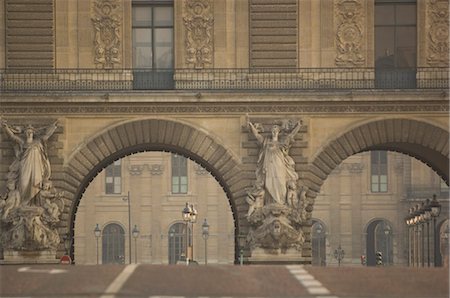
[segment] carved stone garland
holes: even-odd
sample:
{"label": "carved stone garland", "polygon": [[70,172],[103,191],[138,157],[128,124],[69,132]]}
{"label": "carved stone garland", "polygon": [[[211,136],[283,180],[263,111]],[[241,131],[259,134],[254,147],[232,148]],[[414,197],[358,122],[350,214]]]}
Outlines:
{"label": "carved stone garland", "polygon": [[185,0],[185,14],[183,18],[185,27],[185,31],[186,65],[192,65],[198,69],[204,68],[206,64],[213,64],[213,58],[213,1],[209,0]]}
{"label": "carved stone garland", "polygon": [[434,66],[448,66],[449,62],[449,0],[429,0],[427,7],[427,14],[429,26],[428,35],[428,47],[427,60],[429,65]]}
{"label": "carved stone garland", "polygon": [[94,29],[94,45],[95,49],[94,58],[94,62],[97,68],[106,69],[114,68],[114,64],[118,64],[121,60],[120,47],[120,31],[121,19],[118,13],[120,6],[119,1],[115,0],[94,0],[92,21]]}
{"label": "carved stone garland", "polygon": [[360,0],[337,0],[336,9],[336,18],[338,21],[336,37],[337,56],[335,60],[337,66],[355,66],[362,65],[365,61],[365,59],[362,52],[363,38],[364,33],[362,28],[364,28],[363,23],[363,9]]}

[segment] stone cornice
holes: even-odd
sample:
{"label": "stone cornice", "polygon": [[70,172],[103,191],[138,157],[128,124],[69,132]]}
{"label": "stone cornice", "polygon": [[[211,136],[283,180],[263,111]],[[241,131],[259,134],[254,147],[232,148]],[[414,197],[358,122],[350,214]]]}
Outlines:
{"label": "stone cornice", "polygon": [[346,101],[340,102],[284,102],[222,103],[141,103],[137,102],[131,103],[45,103],[32,105],[25,103],[14,102],[0,104],[0,115],[6,116],[13,115],[69,115],[73,114],[78,115],[89,115],[134,114],[132,115],[149,114],[237,114],[241,115],[247,113],[306,113],[310,114],[321,113],[347,113],[351,114],[364,113],[442,113],[447,114],[449,110],[449,106],[448,102],[444,100],[439,101],[417,102],[418,101],[406,102],[350,102]]}

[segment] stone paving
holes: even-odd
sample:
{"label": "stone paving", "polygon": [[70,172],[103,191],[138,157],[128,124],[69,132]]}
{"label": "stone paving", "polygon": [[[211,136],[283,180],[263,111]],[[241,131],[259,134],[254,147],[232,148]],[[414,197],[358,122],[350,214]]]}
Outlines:
{"label": "stone paving", "polygon": [[187,297],[292,297],[325,298],[352,297],[371,298],[380,297],[445,298],[449,297],[449,273],[447,268],[427,268],[421,269],[401,267],[378,268],[364,267],[316,267],[295,265],[289,266],[249,266],[215,265],[210,266],[156,265],[131,265],[78,266],[62,265],[6,265],[0,267],[0,297],[95,297],[104,298],[127,297],[172,297],[176,298]]}

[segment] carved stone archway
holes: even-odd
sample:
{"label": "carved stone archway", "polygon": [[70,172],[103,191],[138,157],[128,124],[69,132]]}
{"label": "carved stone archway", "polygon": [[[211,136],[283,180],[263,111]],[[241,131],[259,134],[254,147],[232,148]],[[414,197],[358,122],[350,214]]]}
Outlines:
{"label": "carved stone archway", "polygon": [[373,121],[355,126],[350,128],[342,134],[327,142],[322,148],[313,158],[309,166],[309,171],[305,176],[305,183],[311,190],[310,196],[316,197],[319,192],[322,185],[330,173],[345,159],[355,154],[366,151],[375,150],[384,150],[400,152],[416,158],[420,160],[429,166],[441,176],[448,185],[449,181],[449,132],[442,128],[425,122],[412,119],[383,119]]}
{"label": "carved stone archway", "polygon": [[[242,233],[248,232],[248,225],[245,219],[247,208],[245,201],[245,188],[249,186],[242,176],[241,163],[237,157],[215,136],[191,125],[177,120],[157,119],[147,119],[143,120],[134,120],[122,123],[107,129],[88,140],[73,153],[64,167],[65,177],[65,190],[71,203],[65,211],[61,224],[61,229],[65,232],[73,233],[77,209],[81,198],[87,187],[99,172],[112,162],[125,156],[144,151],[166,151],[183,155],[195,161],[204,167],[213,175],[223,188],[229,200],[234,219],[236,239]],[[237,240],[235,245],[237,250]]]}

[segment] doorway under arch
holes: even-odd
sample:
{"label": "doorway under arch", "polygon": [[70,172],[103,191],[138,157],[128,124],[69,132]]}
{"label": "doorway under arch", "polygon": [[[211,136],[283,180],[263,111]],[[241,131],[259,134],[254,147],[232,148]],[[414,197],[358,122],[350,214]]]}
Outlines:
{"label": "doorway under arch", "polygon": [[381,252],[383,265],[393,265],[393,233],[392,226],[387,220],[381,219],[376,219],[371,222],[367,227],[366,232],[367,237],[366,240],[366,248],[367,266],[376,266],[377,264],[376,254]]}

